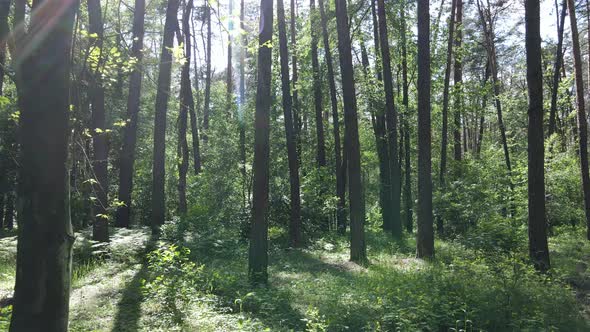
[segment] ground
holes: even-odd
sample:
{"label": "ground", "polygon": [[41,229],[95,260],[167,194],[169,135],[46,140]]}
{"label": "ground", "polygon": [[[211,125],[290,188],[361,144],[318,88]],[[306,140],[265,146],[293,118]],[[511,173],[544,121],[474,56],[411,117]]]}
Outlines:
{"label": "ground", "polygon": [[[70,331],[329,331],[452,330],[539,330],[590,331],[590,273],[588,269],[590,247],[583,238],[557,238],[551,241],[553,271],[550,276],[539,276],[516,258],[492,258],[454,242],[437,242],[437,260],[430,262],[414,259],[412,239],[396,243],[378,231],[368,231],[369,266],[360,266],[348,261],[346,238],[334,237],[313,240],[306,249],[291,249],[272,244],[269,287],[252,286],[247,281],[247,244],[242,240],[230,237],[214,238],[212,234],[187,231],[181,241],[151,240],[147,229],[113,230],[112,241],[108,246],[92,243],[88,231],[77,233],[70,313]],[[0,240],[0,299],[11,296],[14,279],[15,235],[9,234]],[[7,327],[8,312],[5,308],[0,314],[0,330]]]}

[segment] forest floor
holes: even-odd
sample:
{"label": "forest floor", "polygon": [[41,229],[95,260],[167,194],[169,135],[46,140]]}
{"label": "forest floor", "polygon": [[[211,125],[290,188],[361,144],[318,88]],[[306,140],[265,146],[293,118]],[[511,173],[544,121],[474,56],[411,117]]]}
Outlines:
{"label": "forest floor", "polygon": [[[453,242],[437,242],[437,261],[425,262],[414,258],[413,239],[396,243],[376,231],[369,231],[367,237],[370,265],[362,266],[349,262],[346,239],[339,237],[317,240],[306,249],[289,249],[271,245],[270,253],[269,286],[264,288],[250,286],[247,281],[247,245],[242,241],[225,237],[215,239],[206,235],[188,232],[179,245],[151,241],[148,229],[114,229],[109,246],[91,243],[89,230],[77,234],[70,312],[70,331],[329,331],[430,330],[433,325],[442,330],[519,330],[534,326],[549,330],[590,331],[590,246],[583,238],[551,241],[553,272],[551,277],[543,279],[514,260],[504,259],[491,264],[474,251]],[[13,233],[0,239],[0,299],[11,296],[13,284],[16,239]],[[0,310],[0,331],[7,327],[9,312]],[[155,249],[159,254],[147,255]]]}

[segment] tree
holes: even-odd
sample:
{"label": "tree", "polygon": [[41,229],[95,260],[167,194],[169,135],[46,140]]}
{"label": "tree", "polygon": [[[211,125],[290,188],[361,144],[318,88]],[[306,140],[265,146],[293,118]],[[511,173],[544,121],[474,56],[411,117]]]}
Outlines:
{"label": "tree", "polygon": [[127,103],[127,122],[124,130],[122,146],[119,161],[119,181],[118,198],[123,204],[118,207],[116,215],[115,225],[119,227],[130,227],[131,196],[133,187],[133,180],[135,157],[135,150],[137,139],[138,115],[139,115],[143,72],[142,68],[143,54],[145,5],[145,0],[135,0],[133,23],[133,43],[131,52],[131,56],[136,60],[136,65],[131,73],[129,81],[129,93]]}
{"label": "tree", "polygon": [[337,209],[337,220],[338,230],[343,234],[346,230],[345,201],[345,190],[346,174],[343,165],[342,158],[339,117],[338,114],[338,102],[332,56],[327,25],[327,16],[325,11],[324,0],[318,0],[321,18],[322,32],[326,65],[329,85],[333,125],[335,164],[336,188],[336,194],[338,198]]}
{"label": "tree", "polygon": [[432,199],[431,158],[431,120],[430,91],[431,85],[430,81],[431,77],[430,62],[430,29],[429,0],[418,0],[417,12],[418,14],[418,73],[418,205],[417,216],[418,220],[417,247],[417,258],[429,258],[434,257],[434,245],[433,222]]}
{"label": "tree", "polygon": [[212,42],[211,19],[211,6],[209,0],[205,0],[205,14],[204,14],[207,24],[207,32],[205,56],[206,65],[205,78],[204,107],[203,105],[203,128],[202,139],[205,144],[208,140],[207,132],[209,128],[210,105],[211,89],[211,58]]}
{"label": "tree", "polygon": [[300,246],[301,242],[301,205],[300,190],[299,169],[296,145],[296,138],[294,133],[293,122],[292,108],[291,89],[289,73],[289,58],[288,54],[285,15],[283,0],[277,0],[277,11],[279,38],[280,66],[282,86],[282,97],[286,138],[289,169],[290,189],[291,212],[289,228],[289,237],[290,245],[294,247]]}
{"label": "tree", "polygon": [[[189,164],[189,150],[186,136],[187,132],[188,112],[194,114],[194,102],[190,77],[191,50],[190,20],[193,4],[193,0],[188,0],[185,5],[182,20],[182,30],[183,36],[179,33],[177,34],[179,46],[184,44],[184,54],[185,60],[182,66],[181,73],[180,101],[178,125],[178,149],[177,154],[180,161],[178,165],[179,177],[178,187],[179,201],[178,210],[180,214],[186,214],[187,210],[186,187],[187,180],[186,180]],[[196,125],[196,121],[192,115],[192,123]],[[198,142],[198,136],[192,140]]]}
{"label": "tree", "polygon": [[453,118],[454,125],[453,129],[454,145],[454,159],[459,162],[462,159],[461,140],[461,116],[463,104],[462,97],[462,79],[462,54],[461,56],[462,48],[462,26],[463,0],[454,0],[456,8],[454,22],[456,29],[454,56],[454,86],[455,94]]}
{"label": "tree", "polygon": [[6,60],[7,41],[9,36],[10,30],[8,23],[8,18],[10,11],[11,0],[1,0],[0,3],[0,94],[4,95],[3,94],[4,81]]}
{"label": "tree", "polygon": [[572,41],[572,49],[574,61],[574,67],[576,91],[578,129],[579,149],[582,185],[584,200],[585,213],[587,225],[587,237],[590,241],[590,178],[588,168],[588,159],[587,142],[588,138],[584,94],[585,92],[584,87],[581,56],[577,23],[574,0],[567,0],[568,9],[570,18]]}
{"label": "tree", "polygon": [[541,53],[540,16],[540,0],[525,0],[525,9],[526,47],[527,75],[527,82],[529,98],[528,121],[528,216],[529,254],[536,268],[541,271],[546,271],[550,265],[546,231],[545,208],[544,151],[543,122],[543,77]]}
{"label": "tree", "polygon": [[165,218],[165,149],[166,119],[170,89],[171,78],[172,52],[174,34],[177,26],[177,14],[179,6],[179,0],[169,0],[167,5],[166,16],[159,68],[155,111],[154,134],[153,171],[152,196],[152,230],[157,233]]}
{"label": "tree", "polygon": [[290,30],[292,49],[292,83],[293,119],[295,134],[297,141],[298,156],[301,156],[301,143],[300,132],[302,128],[301,112],[300,110],[298,94],[298,76],[297,46],[296,40],[297,36],[296,17],[297,16],[296,9],[296,0],[290,0]]}
{"label": "tree", "polygon": [[258,56],[258,77],[256,97],[255,128],[255,141],[253,170],[254,174],[252,220],[250,239],[248,272],[251,282],[265,284],[268,279],[268,224],[267,217],[269,186],[269,145],[270,123],[272,50],[271,45],[273,30],[273,0],[260,0],[260,22]]}
{"label": "tree", "polygon": [[398,118],[394,103],[393,79],[391,69],[391,63],[384,0],[377,0],[377,11],[378,17],[381,54],[384,87],[385,91],[387,132],[389,153],[389,167],[392,191],[391,206],[387,207],[392,210],[391,228],[392,234],[395,238],[401,238],[402,234],[402,226],[400,216],[400,195],[401,191],[400,182],[400,172],[398,158],[398,137],[397,126]]}
{"label": "tree", "polygon": [[317,166],[320,167],[326,166],[326,162],[325,141],[323,123],[322,86],[320,78],[320,72],[318,56],[318,36],[315,30],[317,26],[316,21],[316,17],[315,0],[310,0],[310,13],[311,35],[311,57],[313,77],[314,102],[315,108],[316,134],[317,143],[316,158]]}
{"label": "tree", "polygon": [[549,136],[556,132],[557,103],[559,86],[560,76],[560,70],[562,66],[563,58],[563,42],[565,19],[566,14],[567,10],[567,1],[563,0],[562,5],[562,10],[561,10],[557,27],[558,33],[558,41],[557,45],[554,65],[552,85],[551,96],[551,104],[549,120],[548,135]]}
{"label": "tree", "polygon": [[41,331],[58,332],[67,331],[71,274],[71,258],[74,239],[69,210],[69,191],[67,171],[70,74],[72,33],[76,8],[75,3],[55,0],[34,0],[33,9],[43,5],[44,15],[35,12],[30,19],[29,32],[19,36],[14,54],[19,105],[22,111],[20,118],[21,145],[20,172],[20,198],[22,206],[18,232],[16,280],[10,331]]}
{"label": "tree", "polygon": [[347,10],[347,5],[346,0],[336,0],[336,10],[339,56],[342,81],[343,106],[344,110],[345,130],[345,151],[348,166],[349,198],[351,238],[350,258],[352,262],[363,263],[367,261],[364,229],[365,215],[364,197],[362,189],[359,134],[358,129],[357,106],[351,47],[350,32]]}
{"label": "tree", "polygon": [[90,76],[89,96],[92,108],[91,121],[93,140],[93,170],[95,178],[94,193],[96,196],[94,207],[93,240],[97,241],[105,242],[109,240],[108,228],[108,217],[107,213],[108,201],[108,147],[105,114],[105,93],[102,80],[102,75],[103,63],[105,59],[103,55],[103,48],[104,30],[102,16],[101,5],[99,0],[87,0],[89,23],[89,32],[95,35],[93,47],[99,50],[99,56],[95,65],[94,71]]}
{"label": "tree", "polygon": [[405,214],[406,221],[405,222],[407,232],[412,234],[413,228],[413,221],[412,210],[413,202],[412,198],[411,179],[410,132],[410,127],[408,119],[410,115],[409,108],[409,91],[408,70],[407,57],[406,18],[406,13],[405,0],[401,2],[402,7],[400,9],[400,30],[402,58],[402,104],[404,108],[404,119],[403,123],[404,127],[404,141],[405,181],[405,185],[403,189],[403,193]]}

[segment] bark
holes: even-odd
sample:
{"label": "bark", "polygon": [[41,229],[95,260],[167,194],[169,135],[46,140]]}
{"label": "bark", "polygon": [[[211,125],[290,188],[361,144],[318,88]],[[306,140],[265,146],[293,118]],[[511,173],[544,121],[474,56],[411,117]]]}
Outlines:
{"label": "bark", "polygon": [[4,207],[4,212],[3,219],[4,227],[9,230],[12,230],[14,226],[14,217],[15,207],[14,194],[13,190],[10,190],[10,191],[6,193],[6,199]]}
{"label": "bark", "polygon": [[135,156],[135,151],[137,139],[138,115],[139,117],[142,83],[143,74],[142,65],[143,59],[144,29],[145,7],[145,0],[135,0],[133,24],[133,43],[131,52],[131,56],[137,61],[136,65],[131,73],[129,81],[129,91],[127,103],[127,124],[124,129],[122,147],[120,154],[119,165],[119,181],[118,198],[124,205],[118,207],[116,215],[115,226],[120,227],[130,227],[131,198],[133,187],[133,183]]}
{"label": "bark", "polygon": [[[178,125],[178,149],[177,153],[179,160],[178,168],[179,174],[178,190],[179,200],[178,212],[182,215],[187,213],[187,203],[186,192],[187,176],[189,165],[189,150],[187,138],[188,113],[192,111],[194,115],[194,102],[190,77],[190,69],[192,46],[191,47],[190,25],[190,21],[193,4],[193,0],[188,0],[185,6],[182,19],[182,24],[183,38],[178,33],[178,45],[184,43],[184,49],[185,61],[181,69],[180,103]],[[194,120],[191,122],[196,124]]]}
{"label": "bark", "polygon": [[417,215],[418,219],[417,248],[417,258],[430,258],[434,257],[434,245],[433,222],[432,199],[431,156],[431,106],[430,104],[431,90],[430,49],[430,31],[429,0],[418,0],[417,10],[418,14],[418,104],[418,126],[419,130],[418,137],[418,204]]}
{"label": "bark", "polygon": [[89,32],[96,35],[93,46],[100,50],[97,66],[90,76],[89,96],[91,105],[91,121],[93,149],[93,170],[95,179],[94,192],[96,199],[94,205],[93,240],[102,242],[106,242],[109,238],[108,229],[108,217],[107,213],[108,201],[107,194],[108,196],[108,146],[106,130],[105,101],[105,93],[102,80],[103,46],[104,32],[100,1],[98,0],[87,0],[88,9],[89,27]]}
{"label": "bark", "polygon": [[251,282],[266,284],[268,280],[268,222],[267,217],[269,189],[269,145],[270,123],[271,88],[272,49],[268,44],[272,41],[273,29],[273,0],[260,0],[260,22],[258,56],[258,77],[256,97],[254,161],[253,168],[254,175],[253,192],[252,224],[250,236],[249,259],[248,273]]}
{"label": "bark", "polygon": [[386,120],[389,158],[389,169],[391,176],[391,203],[387,208],[391,209],[391,227],[392,235],[396,238],[401,238],[402,234],[402,227],[400,215],[400,180],[399,163],[397,158],[398,154],[398,136],[397,127],[398,117],[394,102],[393,79],[391,69],[391,63],[384,0],[377,0],[377,8],[382,65],[384,89],[385,89]]}
{"label": "bark", "polygon": [[[444,79],[443,94],[442,123],[441,157],[440,162],[439,182],[442,190],[446,185],[445,178],[447,167],[448,132],[448,115],[450,78],[454,36],[455,20],[456,4],[458,0],[452,0],[451,5],[451,12],[449,20],[449,33],[447,43],[447,49],[445,73]],[[442,217],[438,215],[437,220],[437,230],[439,234],[442,234],[444,225]]]}
{"label": "bark", "polygon": [[404,130],[404,139],[405,181],[405,185],[403,189],[403,197],[405,213],[405,224],[407,232],[411,234],[413,231],[413,219],[412,210],[413,202],[411,188],[411,178],[410,127],[408,119],[410,115],[409,108],[409,89],[408,72],[407,55],[406,18],[405,20],[406,11],[405,2],[402,2],[402,6],[400,12],[400,30],[402,54],[402,104],[404,108],[404,118],[403,122]]}
{"label": "bark", "polygon": [[324,0],[318,0],[321,18],[322,31],[325,57],[330,93],[331,106],[333,126],[335,162],[336,190],[336,194],[338,198],[337,209],[337,222],[339,233],[344,233],[346,229],[345,200],[345,174],[342,170],[342,155],[339,118],[338,113],[338,103],[333,65],[332,54],[329,39],[329,35],[327,25],[327,16],[325,11]]}
{"label": "bark", "polygon": [[203,128],[202,139],[205,144],[208,140],[207,132],[209,128],[210,105],[211,89],[211,51],[212,47],[211,14],[211,9],[210,5],[209,0],[205,0],[205,17],[207,24],[207,35],[206,48],[205,52],[206,54],[205,59],[206,63],[205,80],[205,85],[203,113]]}
{"label": "bark", "polygon": [[577,107],[578,133],[580,161],[582,184],[582,188],[584,199],[584,203],[587,226],[587,237],[590,241],[590,178],[588,168],[588,161],[587,140],[588,140],[586,115],[584,95],[585,92],[584,87],[582,67],[582,61],[580,49],[579,39],[574,0],[567,0],[571,27],[572,45],[572,49],[574,60],[574,64],[576,91]]}
{"label": "bark", "polygon": [[320,72],[318,56],[318,36],[315,30],[317,26],[316,21],[316,16],[315,0],[310,0],[310,10],[311,32],[311,57],[313,77],[314,102],[315,110],[316,132],[317,145],[316,150],[316,162],[318,167],[326,166],[325,137],[324,132],[323,119],[322,86],[320,78]]}
{"label": "bark", "polygon": [[277,0],[277,8],[279,39],[280,65],[282,88],[282,98],[284,115],[285,121],[284,121],[286,137],[289,169],[291,212],[289,230],[289,242],[292,247],[297,247],[301,245],[301,205],[300,190],[299,169],[296,146],[296,138],[294,134],[292,108],[291,89],[289,73],[289,57],[288,52],[286,27],[283,0]]}
{"label": "bark", "polygon": [[[242,178],[243,196],[243,207],[246,208],[249,198],[246,193],[247,181],[248,183],[246,168],[247,159],[246,158],[246,135],[245,130],[246,126],[244,116],[244,111],[246,103],[245,72],[245,60],[247,45],[246,36],[240,33],[240,39],[241,43],[240,48],[240,69],[239,104],[238,120],[239,130],[239,146],[241,166],[240,170]],[[241,0],[240,5],[240,24],[241,32],[245,31],[244,18],[245,20],[245,5],[244,0]]]}
{"label": "bark", "polygon": [[555,57],[554,69],[553,74],[553,82],[551,94],[551,104],[549,122],[549,126],[547,135],[550,136],[556,132],[557,103],[559,86],[560,78],[560,69],[562,65],[563,59],[563,39],[564,33],[565,19],[567,8],[567,4],[566,0],[563,0],[562,4],[562,8],[559,19],[558,30],[558,38],[557,49]]}
{"label": "bark", "polygon": [[483,141],[485,117],[485,111],[487,106],[488,94],[487,83],[489,79],[490,74],[490,70],[489,59],[487,60],[485,71],[483,85],[484,90],[482,98],[482,102],[481,113],[479,123],[479,131],[476,142],[476,155],[478,159],[480,155],[482,143]]}
{"label": "bark", "polygon": [[233,22],[233,0],[229,0],[229,12],[228,35],[227,63],[226,78],[226,90],[227,88],[226,97],[226,103],[228,112],[231,116],[233,105],[233,81],[232,52],[232,42]]}
{"label": "bark", "polygon": [[[392,198],[393,198],[392,191],[390,165],[390,153],[388,147],[387,131],[386,124],[385,111],[383,105],[378,101],[371,99],[370,108],[375,110],[374,113],[375,120],[373,125],[376,141],[377,152],[379,161],[380,177],[380,205],[383,221],[382,227],[385,232],[390,232],[392,229],[393,209],[390,207],[393,205]],[[371,1],[371,8],[373,23],[373,35],[376,55],[380,53],[379,26],[375,1]],[[382,83],[382,71],[380,70],[379,61],[375,62],[377,80]],[[369,65],[368,57],[365,53],[365,68]]]}
{"label": "bark", "polygon": [[173,46],[174,33],[177,26],[177,14],[179,6],[179,0],[169,0],[167,5],[165,26],[159,66],[159,74],[157,84],[157,90],[155,110],[154,137],[153,164],[152,203],[152,228],[154,233],[158,233],[160,225],[164,223],[166,213],[165,208],[165,148],[166,120],[171,79],[171,75],[172,55],[170,50]]}
{"label": "bark", "polygon": [[462,16],[463,0],[455,0],[456,4],[455,23],[456,30],[454,56],[454,88],[455,92],[454,97],[454,110],[453,115],[454,129],[453,133],[454,141],[454,159],[459,162],[462,158],[461,135],[461,116],[463,107],[462,94],[462,57],[461,53],[462,43]]}
{"label": "bark", "polygon": [[68,320],[72,248],[74,240],[69,211],[69,184],[67,171],[68,138],[69,134],[68,121],[70,104],[69,97],[72,34],[76,5],[74,1],[34,0],[33,8],[43,7],[45,15],[33,15],[30,20],[30,31],[35,32],[43,30],[47,34],[30,33],[17,40],[19,50],[27,48],[30,52],[20,53],[15,65],[19,104],[21,110],[20,125],[21,134],[20,185],[21,212],[19,216],[19,240],[17,246],[17,269],[10,331],[40,331],[57,332],[68,331]]}
{"label": "bark", "polygon": [[550,265],[545,216],[545,196],[544,163],[543,108],[543,77],[541,53],[540,16],[540,2],[536,0],[525,0],[525,9],[526,47],[528,94],[529,98],[528,121],[528,220],[529,254],[537,270],[544,271],[548,270]]}
{"label": "bark", "polygon": [[347,5],[346,0],[336,0],[336,11],[339,55],[342,80],[342,89],[345,125],[345,145],[348,171],[351,238],[350,258],[352,262],[363,263],[367,261],[364,229],[365,215],[364,196],[362,188],[361,173],[360,147],[358,127],[356,95],[350,36],[350,31],[347,12]]}
{"label": "bark", "polygon": [[291,18],[290,19],[290,30],[292,49],[292,86],[293,94],[292,92],[293,110],[293,120],[296,138],[297,138],[297,145],[298,155],[300,159],[301,153],[301,140],[300,133],[302,128],[302,124],[301,113],[299,103],[297,83],[298,81],[297,48],[296,37],[297,39],[296,18],[297,15],[296,10],[296,0],[291,0],[290,5]]}

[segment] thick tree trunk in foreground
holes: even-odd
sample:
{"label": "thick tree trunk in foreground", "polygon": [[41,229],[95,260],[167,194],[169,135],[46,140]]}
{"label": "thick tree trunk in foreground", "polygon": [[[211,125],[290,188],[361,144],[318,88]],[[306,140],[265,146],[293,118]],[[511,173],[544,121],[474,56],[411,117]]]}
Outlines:
{"label": "thick tree trunk in foreground", "polygon": [[165,217],[165,147],[166,121],[168,102],[170,91],[172,56],[171,50],[173,46],[174,33],[177,26],[177,14],[179,6],[179,0],[169,0],[167,7],[163,41],[159,66],[155,112],[154,137],[152,199],[152,230],[157,233],[160,226],[164,223]]}
{"label": "thick tree trunk in foreground", "polygon": [[351,261],[359,263],[363,263],[367,261],[364,229],[365,215],[364,196],[362,188],[361,173],[360,146],[358,129],[357,106],[353,65],[351,49],[350,31],[347,12],[347,5],[346,0],[336,0],[336,11],[339,55],[342,80],[344,114],[345,126],[345,145],[348,168],[351,240],[350,257]]}
{"label": "thick tree trunk in foreground", "polygon": [[300,190],[299,169],[296,146],[296,138],[294,134],[292,110],[291,88],[289,74],[289,60],[284,7],[283,0],[277,0],[277,8],[279,39],[280,65],[282,88],[282,96],[284,116],[289,169],[290,189],[291,211],[289,230],[289,242],[292,247],[297,247],[301,245],[301,205]]}
{"label": "thick tree trunk in foreground", "polygon": [[123,139],[119,162],[120,166],[118,200],[125,204],[118,207],[116,215],[115,226],[120,227],[129,227],[130,223],[131,199],[133,184],[135,152],[137,137],[138,117],[140,109],[141,92],[143,71],[142,69],[144,32],[145,0],[135,0],[133,27],[133,42],[131,56],[136,59],[137,63],[130,76],[129,87],[129,92],[127,104],[127,123],[124,129]]}
{"label": "thick tree trunk in foreground", "polygon": [[577,104],[577,112],[579,143],[580,164],[581,168],[582,188],[584,197],[585,213],[588,230],[587,231],[587,237],[590,241],[590,179],[588,167],[588,159],[587,142],[588,138],[587,129],[587,124],[584,94],[584,87],[582,67],[582,60],[581,56],[574,0],[567,0],[570,19],[572,39],[572,48],[574,60],[575,76]]}
{"label": "thick tree trunk in foreground", "polygon": [[273,0],[260,0],[260,22],[258,56],[258,78],[256,100],[254,161],[253,168],[254,175],[253,192],[252,224],[250,238],[248,274],[251,282],[265,284],[268,279],[268,224],[267,217],[269,186],[269,145],[270,123],[271,88],[272,49],[268,44],[272,41],[273,29]]}
{"label": "thick tree trunk in foreground", "polygon": [[434,257],[434,245],[433,222],[432,199],[431,156],[431,116],[430,93],[431,85],[430,81],[431,77],[430,62],[430,31],[429,0],[418,0],[417,13],[418,11],[418,133],[418,204],[417,215],[418,219],[417,248],[417,258],[429,258]]}
{"label": "thick tree trunk in foreground", "polygon": [[377,12],[378,16],[379,30],[383,76],[383,80],[385,92],[386,115],[389,159],[389,169],[391,176],[391,196],[392,194],[391,205],[386,208],[391,209],[391,227],[392,235],[396,238],[401,238],[402,234],[402,228],[400,214],[400,195],[401,191],[400,184],[401,179],[398,158],[398,135],[397,126],[398,118],[394,103],[393,79],[391,69],[391,64],[384,0],[378,0],[378,5]]}
{"label": "thick tree trunk in foreground", "polygon": [[98,241],[105,242],[109,240],[108,227],[108,217],[107,213],[108,201],[108,190],[109,186],[108,175],[108,147],[105,116],[105,93],[102,78],[103,51],[104,32],[100,0],[88,0],[89,32],[97,36],[94,40],[94,44],[90,47],[95,47],[100,50],[100,54],[96,69],[91,74],[89,91],[92,110],[91,117],[91,124],[93,131],[93,169],[96,182],[94,185],[94,194],[97,196],[94,205],[93,240]]}
{"label": "thick tree trunk in foreground", "polygon": [[336,188],[336,194],[338,198],[337,209],[337,223],[339,232],[344,233],[346,229],[345,200],[345,172],[342,171],[342,155],[340,131],[340,126],[338,112],[338,103],[333,65],[332,54],[329,39],[329,34],[327,26],[327,16],[325,11],[324,0],[318,0],[320,10],[323,40],[330,95],[333,125],[334,142],[335,164]]}
{"label": "thick tree trunk in foreground", "polygon": [[545,213],[544,151],[543,120],[543,77],[541,53],[540,16],[540,0],[526,0],[525,7],[526,49],[528,94],[529,98],[528,121],[528,220],[529,254],[537,270],[545,271],[550,268],[549,252],[547,240]]}
{"label": "thick tree trunk in foreground", "polygon": [[[21,113],[21,157],[20,180],[21,204],[17,254],[17,267],[13,309],[10,328],[11,332],[32,331],[62,332],[68,330],[68,321],[72,247],[74,240],[69,211],[69,179],[67,171],[70,71],[70,59],[73,25],[77,5],[73,1],[37,0],[32,3],[35,8],[42,6],[46,15],[32,15],[29,28],[33,33],[18,39],[18,50],[27,49],[31,52],[14,54]],[[37,34],[43,30],[48,34]]]}

